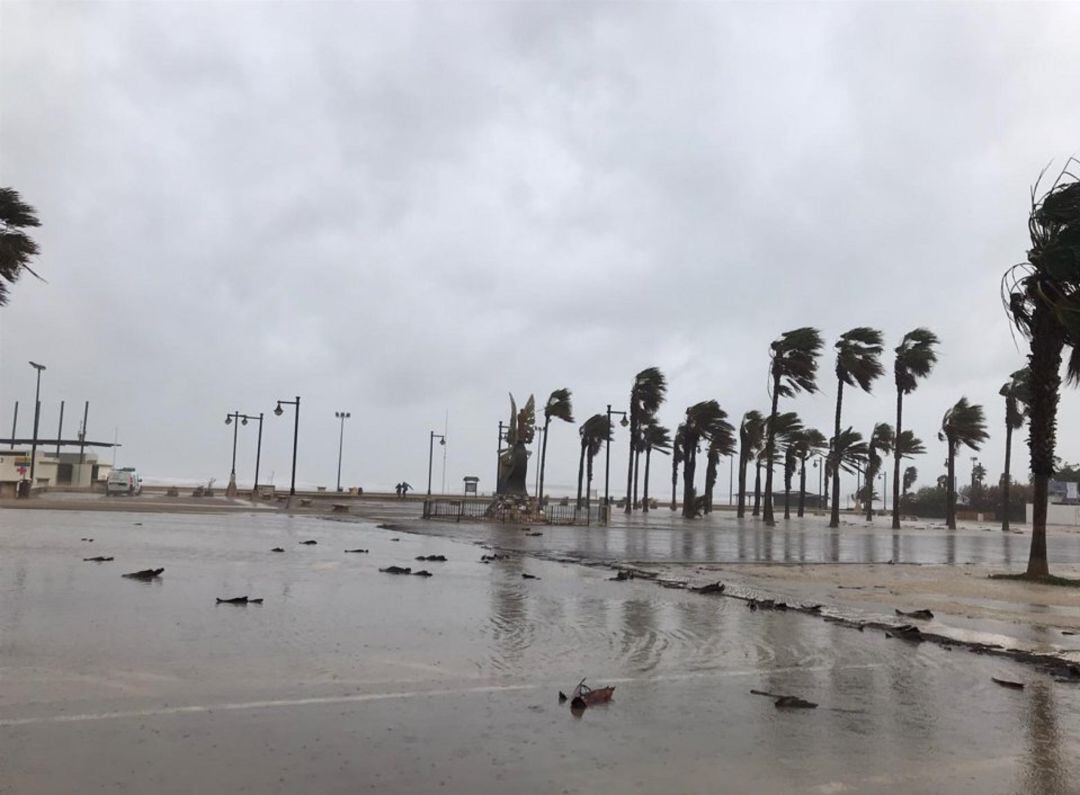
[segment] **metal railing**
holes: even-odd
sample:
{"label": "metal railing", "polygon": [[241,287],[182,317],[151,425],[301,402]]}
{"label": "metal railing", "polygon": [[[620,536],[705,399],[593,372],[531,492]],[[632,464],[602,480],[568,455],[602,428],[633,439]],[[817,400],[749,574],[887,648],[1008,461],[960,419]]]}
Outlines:
{"label": "metal railing", "polygon": [[[459,522],[473,520],[484,521],[507,522],[529,521],[529,517],[524,515],[514,506],[501,503],[488,499],[453,498],[444,497],[424,499],[422,518],[427,519]],[[598,521],[598,509],[595,505],[590,509],[570,503],[548,503],[543,508],[543,513],[546,523],[552,525],[589,525]]]}

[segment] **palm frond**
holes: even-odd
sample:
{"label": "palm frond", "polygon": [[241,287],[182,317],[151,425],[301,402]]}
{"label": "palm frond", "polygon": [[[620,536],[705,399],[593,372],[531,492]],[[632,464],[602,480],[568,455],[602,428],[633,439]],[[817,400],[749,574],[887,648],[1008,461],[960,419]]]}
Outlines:
{"label": "palm frond", "polygon": [[570,423],[574,422],[572,411],[571,391],[566,388],[560,388],[553,391],[550,395],[545,405],[544,412],[545,419],[559,419]]}
{"label": "palm frond", "polygon": [[962,397],[956,404],[947,411],[943,417],[939,438],[948,442],[953,449],[963,445],[975,450],[980,449],[981,445],[988,437],[983,409],[981,405],[969,403],[966,397]]}
{"label": "palm frond", "polygon": [[812,393],[816,392],[817,359],[820,353],[823,343],[820,332],[813,327],[802,327],[784,333],[770,345],[770,351],[772,360],[770,373],[778,384],[779,396],[790,397],[801,391]]}
{"label": "palm frond", "polygon": [[836,438],[835,443],[830,452],[829,456],[833,467],[839,466],[841,470],[851,472],[862,467],[867,458],[868,452],[867,446],[863,441],[861,434],[849,427],[841,432]]}
{"label": "palm frond", "polygon": [[899,451],[901,458],[911,458],[917,455],[923,455],[926,451],[922,441],[909,430],[905,430],[896,438],[894,450]]}
{"label": "palm frond", "polygon": [[871,392],[872,382],[884,373],[884,368],[879,360],[883,349],[883,337],[880,331],[867,327],[856,327],[842,334],[835,347],[837,351],[836,374],[839,380],[850,386],[858,385],[864,392]]}
{"label": "palm frond", "polygon": [[905,394],[910,394],[916,387],[918,379],[927,377],[938,360],[935,348],[939,343],[938,337],[928,329],[920,327],[906,334],[895,350],[894,375],[897,387]]}

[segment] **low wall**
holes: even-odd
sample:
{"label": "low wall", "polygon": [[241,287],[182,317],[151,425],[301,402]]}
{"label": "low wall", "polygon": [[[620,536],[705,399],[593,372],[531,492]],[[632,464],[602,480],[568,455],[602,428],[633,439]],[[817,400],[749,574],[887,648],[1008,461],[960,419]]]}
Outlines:
{"label": "low wall", "polygon": [[[1052,504],[1047,505],[1047,525],[1080,526],[1080,505]],[[1026,521],[1029,525],[1032,521],[1033,509],[1033,504],[1028,503],[1026,507]]]}

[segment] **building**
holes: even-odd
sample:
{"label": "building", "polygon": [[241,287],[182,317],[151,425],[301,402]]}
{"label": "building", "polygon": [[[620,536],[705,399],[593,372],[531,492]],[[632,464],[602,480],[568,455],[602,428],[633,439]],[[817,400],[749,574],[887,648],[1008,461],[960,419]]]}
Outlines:
{"label": "building", "polygon": [[[37,451],[34,472],[34,488],[69,487],[90,487],[106,480],[112,468],[111,464],[99,462],[96,452],[62,452],[58,454],[39,447]],[[30,477],[30,449],[13,448],[0,451],[0,498],[15,498],[18,483]]]}

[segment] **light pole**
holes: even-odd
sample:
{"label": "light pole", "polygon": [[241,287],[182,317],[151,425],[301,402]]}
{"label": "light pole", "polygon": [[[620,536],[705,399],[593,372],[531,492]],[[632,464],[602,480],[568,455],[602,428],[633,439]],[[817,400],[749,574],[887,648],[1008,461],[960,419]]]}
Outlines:
{"label": "light pole", "polygon": [[[612,431],[611,421],[612,415],[621,415],[620,425],[625,428],[630,424],[627,418],[627,412],[614,410],[612,409],[611,404],[607,404],[606,415],[607,413],[607,433],[605,455],[605,491],[604,508],[605,524],[608,520],[608,516],[610,509],[609,482],[610,464],[610,447]],[[630,500],[630,495],[627,495],[627,499]]]}
{"label": "light pole", "polygon": [[[537,460],[535,468],[535,480],[534,491],[539,505],[542,505],[543,499],[540,493],[540,462]],[[546,429],[541,425],[534,425],[534,433],[541,438],[537,440],[537,451],[542,450],[543,439]]]}
{"label": "light pole", "polygon": [[503,451],[502,444],[506,436],[505,423],[500,420],[498,424],[497,453],[497,466],[495,494],[502,494],[501,473],[501,455]]}
{"label": "light pole", "polygon": [[729,507],[734,505],[733,496],[733,473],[734,469],[733,454],[729,454]]}
{"label": "light pole", "polygon": [[298,437],[298,430],[300,406],[300,396],[296,396],[292,401],[278,399],[274,414],[280,417],[283,413],[282,405],[292,405],[295,407],[294,423],[294,438],[292,458],[290,493],[290,498],[295,495],[295,483]]}
{"label": "light pole", "polygon": [[[237,449],[238,431],[241,416],[239,411],[235,411],[227,415],[225,421],[226,426],[233,425],[234,437],[232,451],[232,460],[230,474],[230,480],[226,490],[226,497],[235,499],[237,491],[235,466]],[[246,425],[247,421],[246,417],[242,420],[242,424]]]}
{"label": "light pole", "polygon": [[[229,424],[231,418],[235,417],[239,419],[241,424],[246,426],[249,420],[257,420],[258,424],[257,448],[255,470],[254,482],[252,490],[252,499],[256,498],[258,491],[258,481],[260,465],[261,451],[261,442],[263,418],[264,416],[262,412],[257,416],[244,414],[237,412],[227,418],[226,424]],[[236,442],[234,437],[234,456],[233,470],[235,471]]]}
{"label": "light pole", "polygon": [[438,434],[433,431],[430,431],[429,444],[429,458],[427,496],[431,495],[432,472],[433,452],[434,439],[439,437],[441,447],[446,445],[446,436],[442,434]]}
{"label": "light pole", "polygon": [[40,408],[40,386],[41,372],[46,369],[46,366],[30,361],[29,363],[37,372],[36,378],[35,405],[33,429],[30,470],[30,487],[32,492],[35,480],[36,451],[38,435]]}
{"label": "light pole", "polygon": [[345,420],[351,417],[351,412],[341,412],[335,411],[335,417],[340,419],[339,446],[339,454],[337,474],[337,492],[341,492],[341,470],[342,460],[343,438],[343,429]]}

